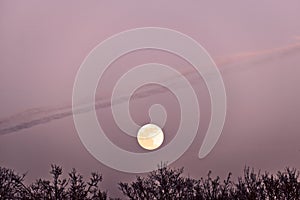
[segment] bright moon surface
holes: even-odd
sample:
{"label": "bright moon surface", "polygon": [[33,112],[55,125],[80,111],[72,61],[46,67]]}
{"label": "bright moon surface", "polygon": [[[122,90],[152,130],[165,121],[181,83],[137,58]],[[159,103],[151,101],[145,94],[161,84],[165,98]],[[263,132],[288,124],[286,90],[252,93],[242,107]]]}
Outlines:
{"label": "bright moon surface", "polygon": [[161,128],[158,126],[154,124],[146,124],[140,128],[137,135],[137,139],[140,146],[145,149],[150,150],[154,150],[160,147],[163,142],[164,138],[164,134]]}

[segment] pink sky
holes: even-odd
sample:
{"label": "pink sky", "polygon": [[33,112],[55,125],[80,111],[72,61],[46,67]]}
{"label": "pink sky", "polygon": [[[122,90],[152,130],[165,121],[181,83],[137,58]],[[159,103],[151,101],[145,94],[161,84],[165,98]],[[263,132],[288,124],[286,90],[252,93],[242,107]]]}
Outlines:
{"label": "pink sky", "polygon": [[[121,31],[137,27],[154,26],[175,29],[192,37],[205,47],[217,64],[223,76],[228,98],[228,111],[224,129],[219,141],[209,156],[201,161],[196,157],[209,120],[209,102],[206,89],[201,79],[195,81],[194,86],[202,91],[200,104],[202,117],[200,130],[195,141],[185,154],[171,166],[178,167],[184,166],[187,173],[194,177],[204,176],[208,170],[213,170],[214,174],[223,175],[230,171],[238,175],[245,165],[270,171],[281,169],[286,166],[300,167],[300,159],[300,50],[299,1],[233,1],[211,2],[192,1],[188,3],[183,1],[153,1],[149,2],[133,1],[129,2],[101,1],[52,1],[44,2],[31,0],[19,2],[7,0],[0,3],[0,130],[4,127],[6,119],[13,124],[18,124],[20,120],[31,118],[29,109],[52,109],[71,104],[72,89],[76,73],[85,56],[99,43],[108,37]],[[28,180],[46,176],[51,163],[61,164],[67,171],[74,167],[85,175],[96,170],[102,173],[104,177],[103,187],[113,194],[118,194],[116,183],[121,180],[126,181],[133,179],[135,175],[123,173],[110,169],[93,158],[82,145],[75,129],[72,117],[70,116],[5,135],[0,135],[0,165],[13,168],[20,172],[28,172]],[[117,61],[110,71],[117,76],[123,71],[119,69],[122,65],[128,66],[151,61],[161,61],[185,70],[187,66],[177,58],[168,54],[161,54],[157,51],[146,51],[133,53]],[[147,120],[141,105],[145,103],[150,104],[158,100],[171,109],[176,103],[168,93],[155,95],[132,104],[133,116],[142,122]],[[135,149],[128,138],[117,139],[114,126],[110,126],[112,134],[108,136],[121,147]],[[174,116],[167,126],[167,140],[171,140],[173,136],[171,132],[176,128],[176,108]],[[111,85],[107,81],[107,85],[99,87],[99,96],[109,94]],[[109,120],[109,111],[105,108],[97,112],[107,115]]]}

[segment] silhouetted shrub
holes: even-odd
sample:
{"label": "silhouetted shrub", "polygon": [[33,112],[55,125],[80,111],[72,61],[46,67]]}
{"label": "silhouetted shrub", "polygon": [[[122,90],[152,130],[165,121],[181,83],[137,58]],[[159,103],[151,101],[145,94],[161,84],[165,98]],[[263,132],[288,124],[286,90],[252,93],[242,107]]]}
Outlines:
{"label": "silhouetted shrub", "polygon": [[171,200],[179,199],[202,200],[230,200],[234,199],[239,200],[300,200],[300,189],[299,172],[295,169],[286,168],[283,172],[278,171],[277,175],[269,175],[269,173],[261,174],[260,171],[256,173],[253,168],[245,167],[243,176],[239,177],[235,184],[231,179],[231,174],[230,172],[225,180],[221,181],[219,177],[213,178],[211,176],[211,171],[209,172],[207,177],[199,180],[191,178],[186,178],[182,177],[183,169],[172,169],[164,166],[150,173],[145,177],[138,176],[132,183],[119,183],[119,188],[128,199],[135,200],[149,199],[154,200],[162,200],[166,199]]}
{"label": "silhouetted shrub", "polygon": [[195,188],[194,188],[196,180],[190,178],[186,178],[181,176],[183,169],[171,169],[164,166],[159,168],[159,169],[149,173],[149,175],[145,178],[138,176],[135,181],[130,184],[126,183],[119,183],[119,187],[122,192],[128,197],[133,200],[148,199],[191,199],[195,192]]}
{"label": "silhouetted shrub", "polygon": [[[123,193],[127,199],[136,200],[199,200],[230,200],[234,199],[239,200],[300,200],[300,189],[299,172],[295,169],[287,168],[272,175],[267,172],[261,174],[260,171],[256,172],[248,167],[245,168],[243,176],[239,177],[236,182],[231,180],[231,172],[223,182],[219,177],[213,178],[210,171],[206,178],[195,179],[183,176],[183,168],[177,169],[172,169],[162,164],[158,169],[151,172],[146,177],[138,176],[132,183],[119,183],[119,188]],[[23,184],[25,174],[20,175],[12,170],[0,167],[0,200],[100,200],[104,200],[108,199],[107,194],[99,189],[99,184],[102,180],[102,176],[97,173],[92,173],[89,181],[84,181],[83,177],[74,169],[68,174],[68,178],[61,178],[62,172],[62,168],[52,164],[50,174],[53,176],[51,180],[38,179],[32,184],[27,186]]]}
{"label": "silhouetted shrub", "polygon": [[106,192],[102,192],[98,187],[99,184],[102,180],[102,176],[97,173],[93,173],[89,181],[85,182],[82,176],[73,169],[69,174],[69,179],[61,179],[60,177],[62,174],[62,168],[56,165],[52,165],[50,173],[52,176],[52,181],[40,179],[37,180],[32,184],[26,187],[23,183],[25,175],[20,176],[10,169],[0,168],[0,199],[6,200],[10,199],[43,200],[106,200],[107,196]]}
{"label": "silhouetted shrub", "polygon": [[0,199],[22,199],[25,195],[25,190],[24,192],[25,185],[24,187],[23,182],[25,175],[26,174],[20,175],[18,174],[13,171],[13,170],[0,167]]}

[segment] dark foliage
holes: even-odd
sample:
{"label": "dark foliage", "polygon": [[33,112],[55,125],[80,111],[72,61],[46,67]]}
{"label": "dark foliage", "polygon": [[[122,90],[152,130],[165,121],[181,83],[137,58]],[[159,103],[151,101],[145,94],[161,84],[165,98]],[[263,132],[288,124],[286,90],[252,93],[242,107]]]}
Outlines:
{"label": "dark foliage", "polygon": [[106,192],[102,192],[98,187],[99,184],[102,180],[102,176],[97,173],[93,173],[89,181],[85,182],[82,176],[73,169],[69,174],[69,179],[61,179],[62,172],[62,168],[52,164],[50,173],[52,176],[52,181],[40,179],[37,180],[32,184],[26,187],[23,183],[25,175],[20,175],[16,174],[13,170],[2,168],[0,168],[0,199],[7,200],[19,199],[26,200],[106,200],[107,198]]}
{"label": "dark foliage", "polygon": [[[119,183],[119,187],[126,199],[137,200],[175,200],[179,199],[190,200],[230,200],[234,199],[239,200],[300,200],[300,187],[299,172],[295,169],[288,168],[273,175],[266,172],[264,173],[256,172],[248,167],[245,168],[243,176],[238,178],[237,181],[232,181],[230,172],[225,180],[221,180],[219,177],[213,178],[210,171],[206,178],[195,179],[183,176],[183,168],[179,169],[173,169],[166,166],[161,166],[156,170],[151,172],[145,177],[138,176],[132,183]],[[53,176],[51,180],[38,179],[33,184],[26,186],[24,183],[25,174],[20,175],[12,170],[0,167],[0,200],[100,200],[104,200],[108,199],[107,194],[99,189],[99,184],[102,180],[102,176],[97,173],[92,173],[89,181],[84,181],[83,177],[74,169],[68,174],[68,178],[61,178],[62,172],[62,168],[52,164],[50,174]]]}
{"label": "dark foliage", "polygon": [[236,183],[231,180],[231,176],[230,172],[225,180],[221,181],[219,177],[213,178],[211,176],[211,172],[209,172],[207,177],[199,180],[182,177],[183,169],[175,170],[164,166],[152,172],[145,178],[139,176],[131,183],[119,183],[119,188],[128,199],[133,200],[166,200],[184,199],[197,200],[230,200],[234,199],[239,200],[300,200],[300,189],[299,172],[295,169],[286,168],[283,172],[279,172],[275,175],[271,175],[267,172],[263,174],[259,172],[257,173],[248,167],[245,168],[243,177],[239,177]]}
{"label": "dark foliage", "polygon": [[119,187],[126,196],[133,200],[144,199],[150,199],[148,200],[157,199],[189,199],[193,196],[194,192],[194,186],[197,181],[189,178],[185,178],[181,176],[183,169],[170,169],[164,166],[159,168],[158,170],[152,172],[145,178],[138,176],[135,181],[130,184],[126,183],[120,183]]}
{"label": "dark foliage", "polygon": [[22,197],[26,196],[26,192],[28,191],[24,191],[24,188],[26,188],[23,184],[23,182],[25,175],[20,175],[14,172],[13,170],[0,167],[0,199],[22,199]]}

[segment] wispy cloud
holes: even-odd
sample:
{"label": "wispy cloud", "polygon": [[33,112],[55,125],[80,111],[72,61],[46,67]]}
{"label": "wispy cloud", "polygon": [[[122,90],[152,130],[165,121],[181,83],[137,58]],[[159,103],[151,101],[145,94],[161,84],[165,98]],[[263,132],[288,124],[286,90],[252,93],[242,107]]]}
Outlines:
{"label": "wispy cloud", "polygon": [[[88,112],[92,110],[94,105],[81,105],[77,107],[72,111],[71,105],[67,105],[65,106],[60,106],[48,108],[37,108],[28,110],[0,120],[0,135],[4,135],[26,129],[42,124],[48,123],[52,121],[57,120],[78,114]],[[252,69],[257,66],[261,63],[266,63],[276,59],[278,59],[300,53],[300,43],[297,43],[279,48],[268,49],[259,51],[239,53],[227,56],[221,57],[215,59],[220,71],[223,75],[230,72],[236,72],[242,70],[248,70]],[[164,92],[164,90],[150,88],[150,89],[139,92],[132,100],[143,98]],[[109,107],[112,105],[110,99],[98,99],[95,103],[95,108],[98,109]],[[195,72],[187,71],[183,74],[186,76],[191,76]],[[121,98],[116,101],[116,104],[124,102],[124,98]]]}
{"label": "wispy cloud", "polygon": [[[112,106],[111,99],[97,99],[94,104],[88,104],[76,106],[72,111],[71,105],[64,106],[60,106],[49,108],[38,108],[30,109],[26,111],[19,113],[7,118],[0,120],[0,135],[3,135],[11,133],[16,132],[23,129],[27,129],[37,125],[44,124],[56,120],[71,116],[75,113],[75,115],[87,112],[89,112],[94,109],[99,109],[108,107]],[[150,88],[136,94],[132,100],[135,100],[147,97],[154,94],[164,93],[165,90],[154,88]],[[127,97],[125,96],[115,100],[113,105],[119,104],[124,102]]]}
{"label": "wispy cloud", "polygon": [[257,51],[239,53],[227,56],[217,58],[217,61],[219,65],[226,65],[239,64],[242,62],[246,62],[250,63],[257,62],[265,62],[273,60],[273,58],[277,59],[282,57],[289,56],[289,55],[299,53],[300,49],[300,42],[297,42],[297,43],[290,45],[278,48],[269,49]]}

